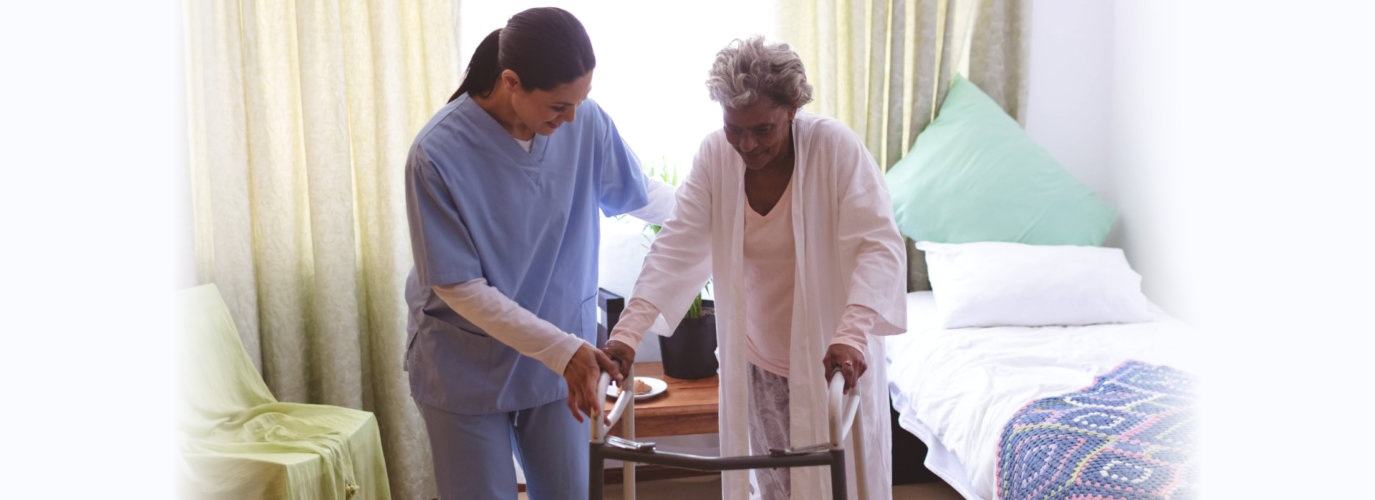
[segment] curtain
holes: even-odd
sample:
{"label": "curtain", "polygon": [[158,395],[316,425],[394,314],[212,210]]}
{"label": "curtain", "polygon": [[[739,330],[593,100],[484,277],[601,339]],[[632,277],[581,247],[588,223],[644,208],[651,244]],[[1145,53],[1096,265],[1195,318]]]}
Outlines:
{"label": "curtain", "polygon": [[[853,129],[862,139],[882,169],[886,170],[908,153],[920,132],[933,120],[954,74],[964,74],[1020,123],[1024,124],[1027,92],[1027,54],[1030,19],[1030,0],[804,0],[778,2],[778,34],[801,55],[814,91],[814,101],[804,109],[837,118]],[[924,257],[908,241],[909,289],[930,289],[926,279]]]}
{"label": "curtain", "polygon": [[380,425],[393,495],[398,498],[433,498],[432,467],[423,423],[411,400],[403,368],[406,315],[402,284],[411,264],[404,207],[403,166],[413,136],[458,84],[455,32],[457,3],[452,0],[293,1],[207,0],[186,3],[185,16],[188,124],[197,281],[217,283],[229,306],[245,346],[273,393],[281,400],[345,406],[375,412]]}

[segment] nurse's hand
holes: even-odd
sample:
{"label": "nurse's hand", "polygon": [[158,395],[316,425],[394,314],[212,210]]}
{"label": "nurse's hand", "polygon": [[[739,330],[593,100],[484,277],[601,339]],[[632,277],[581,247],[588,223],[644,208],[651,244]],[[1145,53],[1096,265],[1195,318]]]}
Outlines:
{"label": "nurse's hand", "polygon": [[616,340],[609,340],[601,350],[606,354],[615,362],[618,363],[618,367],[622,369],[630,367],[634,362],[636,353],[635,349],[620,341]]}
{"label": "nurse's hand", "polygon": [[596,384],[601,372],[605,371],[619,383],[623,378],[615,364],[606,354],[584,342],[574,354],[566,366],[563,374],[568,388],[567,406],[578,421],[583,422],[582,413],[590,417],[601,414],[603,395],[596,394]]}
{"label": "nurse's hand", "polygon": [[828,349],[823,360],[824,372],[828,382],[835,371],[840,371],[845,379],[844,389],[848,391],[854,386],[858,379],[867,369],[863,353],[851,346],[842,344],[831,344]]}

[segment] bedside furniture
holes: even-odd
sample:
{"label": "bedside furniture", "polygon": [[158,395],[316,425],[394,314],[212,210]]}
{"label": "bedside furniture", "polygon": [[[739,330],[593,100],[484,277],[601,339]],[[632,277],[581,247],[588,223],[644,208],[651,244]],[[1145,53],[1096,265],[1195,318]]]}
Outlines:
{"label": "bedside furniture", "polygon": [[[634,364],[634,376],[653,377],[666,381],[667,387],[665,394],[650,400],[635,403],[634,412],[636,439],[659,436],[716,433],[718,420],[718,376],[695,380],[684,380],[664,376],[661,362],[647,362]],[[623,436],[621,429],[622,423],[618,422],[611,432],[612,435]],[[608,412],[612,406],[610,401],[605,401],[605,408]]]}

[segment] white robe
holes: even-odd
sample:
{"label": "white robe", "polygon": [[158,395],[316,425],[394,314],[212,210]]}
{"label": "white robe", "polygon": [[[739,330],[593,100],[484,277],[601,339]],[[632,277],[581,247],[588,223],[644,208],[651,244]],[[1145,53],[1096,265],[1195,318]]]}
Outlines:
{"label": "white robe", "polygon": [[[791,444],[796,447],[828,442],[825,376],[822,360],[846,304],[858,304],[880,314],[873,335],[896,334],[905,330],[905,247],[893,219],[892,205],[879,168],[856,135],[839,121],[798,110],[792,126],[796,157],[792,196],[792,221],[796,244],[796,269],[790,352]],[[719,129],[704,139],[689,176],[678,191],[676,209],[655,240],[633,292],[658,307],[671,332],[709,276],[713,276],[720,359],[720,443],[723,456],[748,455],[748,393],[744,304],[749,284],[743,282],[744,212],[747,208],[743,162]],[[864,356],[869,369],[859,380],[862,402],[851,437],[846,443],[848,498],[856,499],[860,480],[867,499],[891,498],[890,422],[883,342],[871,338]],[[830,478],[825,467],[793,468],[791,480],[793,498],[829,498]],[[749,491],[748,470],[724,473],[723,499],[745,498]],[[857,480],[855,462],[863,464]]]}

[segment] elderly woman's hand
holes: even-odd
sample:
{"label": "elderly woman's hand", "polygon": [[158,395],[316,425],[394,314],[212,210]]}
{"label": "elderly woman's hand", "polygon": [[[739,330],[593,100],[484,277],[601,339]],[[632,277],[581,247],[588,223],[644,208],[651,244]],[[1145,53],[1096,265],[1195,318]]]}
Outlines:
{"label": "elderly woman's hand", "polygon": [[618,340],[610,340],[604,346],[602,350],[610,359],[618,364],[618,368],[623,372],[629,368],[634,362],[636,351],[626,344]]}
{"label": "elderly woman's hand", "polygon": [[827,382],[835,371],[840,371],[845,379],[844,389],[848,391],[853,388],[857,380],[867,369],[864,354],[852,346],[841,344],[831,344],[828,349],[823,360]]}

